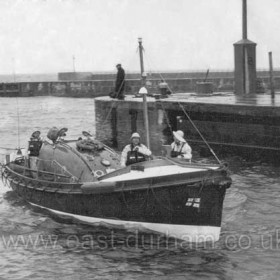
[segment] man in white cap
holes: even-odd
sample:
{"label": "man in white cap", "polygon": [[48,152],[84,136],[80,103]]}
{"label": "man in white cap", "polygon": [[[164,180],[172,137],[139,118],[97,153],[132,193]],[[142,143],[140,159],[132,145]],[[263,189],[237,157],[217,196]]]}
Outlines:
{"label": "man in white cap", "polygon": [[174,141],[171,145],[171,157],[175,157],[184,159],[191,160],[192,156],[192,150],[184,138],[184,134],[183,131],[179,130],[177,131],[173,131]]}
{"label": "man in white cap", "polygon": [[144,145],[140,143],[140,135],[136,132],[134,133],[133,133],[130,139],[131,139],[131,143],[125,146],[125,147],[122,152],[121,157],[121,166],[123,167],[139,162],[146,161],[148,157],[152,154],[150,150]]}

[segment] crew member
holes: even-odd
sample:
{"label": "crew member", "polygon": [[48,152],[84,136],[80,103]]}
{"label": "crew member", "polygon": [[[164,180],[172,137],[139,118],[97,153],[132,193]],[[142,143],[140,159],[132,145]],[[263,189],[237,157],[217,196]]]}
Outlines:
{"label": "crew member", "polygon": [[121,166],[124,167],[134,163],[145,161],[146,161],[148,157],[152,154],[150,150],[144,145],[140,143],[140,135],[136,132],[137,133],[133,133],[130,139],[131,139],[131,143],[125,146],[125,147],[122,152],[121,157]]}
{"label": "crew member", "polygon": [[192,156],[192,150],[184,138],[184,134],[183,131],[179,130],[177,131],[173,131],[173,135],[174,141],[171,145],[171,157],[175,157],[184,159],[191,160]]}
{"label": "crew member", "polygon": [[167,82],[162,79],[158,86],[159,86],[161,97],[164,98],[168,97],[169,93],[170,95],[171,93],[169,89],[169,87],[167,83]]}
{"label": "crew member", "polygon": [[40,137],[41,133],[40,131],[37,131],[33,132],[30,138],[31,141],[42,141],[42,137],[41,136]]}
{"label": "crew member", "polygon": [[86,131],[82,131],[82,135],[85,137],[84,140],[93,140],[93,136],[90,132]]}
{"label": "crew member", "polygon": [[115,85],[115,97],[121,100],[123,100],[125,96],[124,97],[125,80],[125,72],[120,63],[116,65],[117,71],[117,75]]}
{"label": "crew member", "polygon": [[68,128],[63,128],[59,130],[57,134],[57,137],[58,135],[57,141],[61,141],[64,142],[65,141],[64,137],[66,137],[66,133],[68,130]]}
{"label": "crew member", "polygon": [[37,131],[33,132],[30,138],[30,139],[28,147],[28,152],[29,156],[39,156],[39,154],[42,144],[43,144],[43,140],[41,136],[40,137],[41,133],[40,131]]}

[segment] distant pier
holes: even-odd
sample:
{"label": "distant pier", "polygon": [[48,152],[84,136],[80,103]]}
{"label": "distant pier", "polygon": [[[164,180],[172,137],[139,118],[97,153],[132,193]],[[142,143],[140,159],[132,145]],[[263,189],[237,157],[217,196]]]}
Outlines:
{"label": "distant pier", "polygon": [[[0,83],[0,97],[13,97],[50,96],[88,98],[92,98],[102,96],[106,96],[114,90],[115,78],[115,73],[102,73],[83,76],[81,74],[74,79],[73,75],[58,75],[59,80],[53,81],[32,81],[6,82]],[[167,82],[173,93],[180,93],[184,92],[188,93],[195,92],[198,83],[205,81],[205,72],[201,71],[194,71],[192,72],[169,72],[159,74],[157,73],[148,73],[147,79],[149,88],[149,91],[157,91],[162,78]],[[213,84],[213,90],[216,92],[234,92],[234,71],[210,71],[206,81]],[[127,73],[126,78],[126,83],[125,94],[133,94],[138,91],[141,84],[141,78],[139,73]],[[256,93],[263,93],[270,90],[270,78],[268,70],[257,71],[258,78],[256,84]],[[280,91],[280,70],[274,69],[274,86],[276,91]]]}

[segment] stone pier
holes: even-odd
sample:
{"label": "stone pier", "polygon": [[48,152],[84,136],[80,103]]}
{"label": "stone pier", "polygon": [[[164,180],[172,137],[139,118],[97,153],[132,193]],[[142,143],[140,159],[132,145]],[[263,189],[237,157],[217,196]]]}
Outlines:
{"label": "stone pier", "polygon": [[[206,146],[184,113],[181,107],[182,105],[185,110],[204,137],[213,148],[217,148],[225,156],[229,155],[233,153],[248,157],[261,159],[268,158],[273,161],[279,161],[280,149],[280,95],[277,95],[273,101],[269,95],[261,95],[249,98],[238,96],[228,93],[210,96],[202,96],[186,94],[174,94],[169,98],[158,100],[148,96],[148,108],[150,128],[151,148],[155,154],[160,155],[162,150],[161,145],[172,143],[172,130],[180,129],[184,131],[187,140],[191,145],[195,151],[207,151]],[[115,100],[105,97],[100,97],[95,99],[96,114],[96,124],[97,138],[115,147],[120,150],[128,143],[131,133],[135,131],[139,132],[143,136],[142,140],[145,144],[145,133],[142,109],[142,99],[131,96],[127,96],[124,101]]]}

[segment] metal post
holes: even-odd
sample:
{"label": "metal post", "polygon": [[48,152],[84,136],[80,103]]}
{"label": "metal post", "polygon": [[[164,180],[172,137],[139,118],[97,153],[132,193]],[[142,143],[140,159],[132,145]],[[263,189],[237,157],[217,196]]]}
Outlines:
{"label": "metal post", "polygon": [[275,96],[274,81],[273,68],[272,53],[273,52],[269,52],[269,66],[270,80],[271,96],[273,99]]}
{"label": "metal post", "polygon": [[242,15],[243,14],[242,20],[243,19],[242,23],[243,23],[242,25],[243,29],[242,27],[243,33],[243,39],[247,39],[247,0],[243,0],[243,6],[242,13],[243,11]]}
{"label": "metal post", "polygon": [[[146,133],[146,144],[149,149],[150,149],[150,143],[149,130],[148,111],[147,104],[147,100],[146,93],[143,93],[143,108],[144,122]],[[142,86],[146,86],[145,85],[146,76],[144,74],[144,68],[143,57],[143,53],[142,38],[138,38],[139,47],[140,63],[141,72],[142,82]]]}
{"label": "metal post", "polygon": [[150,149],[150,144],[149,129],[148,112],[147,103],[147,99],[146,94],[143,94],[143,108],[144,118],[146,133],[146,143],[148,148]]}
{"label": "metal post", "polygon": [[[243,54],[244,72],[244,82],[243,93],[247,94],[249,93],[248,86],[248,67],[247,52],[247,48],[248,47],[244,46],[243,50]],[[242,36],[243,40],[246,40],[247,38],[247,0],[242,0]]]}
{"label": "metal post", "polygon": [[144,66],[143,57],[143,49],[142,42],[142,38],[138,38],[139,48],[140,62],[140,66],[142,81],[143,81]]}

